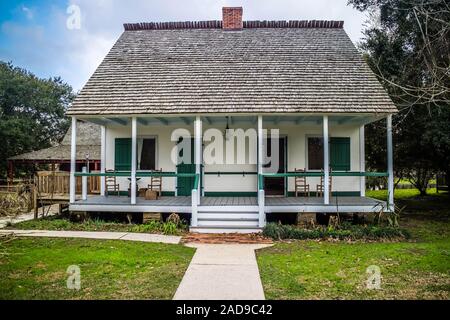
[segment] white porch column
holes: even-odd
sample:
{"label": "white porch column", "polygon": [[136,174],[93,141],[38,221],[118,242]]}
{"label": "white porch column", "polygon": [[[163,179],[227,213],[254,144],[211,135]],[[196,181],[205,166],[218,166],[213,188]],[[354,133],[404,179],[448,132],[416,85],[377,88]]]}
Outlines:
{"label": "white porch column", "polygon": [[[87,194],[88,194],[87,190],[88,178],[87,176],[83,176],[82,179],[82,200],[87,200]],[[85,174],[88,172],[87,167],[83,167],[82,169],[82,173]]]}
{"label": "white porch column", "polygon": [[330,198],[330,194],[329,177],[330,172],[329,163],[329,127],[328,116],[323,116],[323,124],[324,156],[324,175],[325,173],[324,182],[324,204],[328,206]]}
{"label": "white porch column", "polygon": [[77,121],[76,117],[72,117],[71,136],[71,161],[70,182],[70,202],[71,204],[75,203],[76,197],[76,179],[75,175],[76,169],[76,147],[77,125]]}
{"label": "white porch column", "polygon": [[[264,142],[263,144],[264,139],[263,130],[263,118],[262,116],[258,116],[258,164],[258,175],[262,174],[263,172],[263,159],[264,157],[263,148]],[[259,187],[259,181],[258,183],[258,189]]]}
{"label": "white porch column", "polygon": [[202,194],[201,189],[201,185],[202,177],[201,179],[202,167],[202,121],[200,116],[197,116],[195,122],[195,156],[196,170],[196,174],[200,175],[199,178],[199,188],[197,194],[198,202],[196,203],[200,204],[201,194]]}
{"label": "white porch column", "polygon": [[394,210],[394,183],[393,160],[393,152],[392,129],[392,115],[387,116],[387,154],[388,176],[388,191],[389,195],[388,204],[388,209],[390,210]]}
{"label": "white porch column", "polygon": [[[360,172],[364,173],[365,171],[365,127],[363,124],[360,128],[360,132],[359,136],[360,142]],[[361,175],[360,180],[360,193],[361,197],[365,197],[366,193],[366,177]]]}
{"label": "white porch column", "polygon": [[263,116],[258,116],[258,165],[257,163],[258,171],[257,187],[258,193],[259,217],[259,227],[261,228],[265,227],[266,223],[265,210],[265,192],[263,187],[260,188],[259,181],[260,183],[260,175],[263,174],[264,146]]}
{"label": "white porch column", "polygon": [[137,119],[136,117],[132,117],[132,142],[131,147],[132,151],[131,162],[131,204],[134,205],[136,204],[136,182],[137,160]]}
{"label": "white porch column", "polygon": [[[101,125],[101,174],[104,174],[106,171],[106,127]],[[100,190],[101,196],[105,196],[106,190],[106,177],[102,176],[100,180]]]}

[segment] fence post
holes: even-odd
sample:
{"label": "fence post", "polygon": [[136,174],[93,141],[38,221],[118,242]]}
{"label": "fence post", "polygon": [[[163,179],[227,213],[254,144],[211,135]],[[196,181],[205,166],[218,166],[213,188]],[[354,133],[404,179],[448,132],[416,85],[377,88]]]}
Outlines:
{"label": "fence post", "polygon": [[35,184],[33,186],[33,205],[34,215],[34,219],[38,219],[38,200],[37,193],[38,185],[37,187],[38,179],[35,178]]}

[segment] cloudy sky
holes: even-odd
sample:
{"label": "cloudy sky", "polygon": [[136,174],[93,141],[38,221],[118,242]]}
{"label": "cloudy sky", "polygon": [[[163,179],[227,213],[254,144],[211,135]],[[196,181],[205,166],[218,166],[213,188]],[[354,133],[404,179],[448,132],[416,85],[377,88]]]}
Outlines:
{"label": "cloudy sky", "polygon": [[[176,21],[197,20],[220,20],[222,6],[244,6],[244,20],[344,20],[346,30],[355,44],[360,38],[366,16],[346,5],[348,0],[177,0],[21,0],[0,0],[0,60],[10,61],[15,65],[25,68],[41,77],[60,76],[77,91],[81,89],[122,32],[124,22]],[[77,5],[81,11],[80,28],[67,28],[67,19],[71,22],[70,26],[77,26],[72,5]]]}

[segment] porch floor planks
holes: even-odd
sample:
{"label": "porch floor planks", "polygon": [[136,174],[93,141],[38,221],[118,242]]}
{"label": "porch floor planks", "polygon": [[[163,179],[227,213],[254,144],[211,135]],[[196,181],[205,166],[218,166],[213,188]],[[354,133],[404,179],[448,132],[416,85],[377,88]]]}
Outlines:
{"label": "porch floor planks", "polygon": [[[324,205],[324,197],[291,197],[285,198],[271,197],[267,197],[265,203],[266,206],[317,206]],[[330,206],[374,206],[378,204],[382,203],[382,201],[376,200],[371,198],[363,197],[334,197],[330,199]]]}
{"label": "porch floor planks", "polygon": [[[270,207],[283,206],[322,206],[324,201],[322,197],[266,197],[265,205]],[[201,202],[201,206],[258,206],[257,197],[202,197]],[[137,198],[137,205],[148,206],[166,206],[175,207],[179,206],[186,207],[191,207],[191,197],[187,196],[181,196],[179,197],[162,197],[157,200],[146,200],[142,198]],[[75,203],[79,205],[130,205],[130,198],[123,196],[110,196],[106,197],[98,196],[89,196],[87,200],[80,200]],[[334,197],[330,199],[330,205],[335,206],[375,206],[383,202],[381,201],[365,197]]]}
{"label": "porch floor planks", "polygon": [[[157,200],[146,200],[142,198],[137,198],[137,205],[163,206],[191,206],[191,197],[187,196],[179,197],[162,197]],[[131,199],[125,196],[110,196],[106,197],[100,196],[92,196],[85,200],[81,200],[76,202],[76,204],[81,205],[131,205],[130,203]]]}

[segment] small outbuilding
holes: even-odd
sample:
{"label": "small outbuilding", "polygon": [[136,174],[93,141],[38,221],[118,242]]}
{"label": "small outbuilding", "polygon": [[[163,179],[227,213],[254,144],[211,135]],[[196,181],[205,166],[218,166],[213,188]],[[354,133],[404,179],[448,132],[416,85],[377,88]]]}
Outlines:
{"label": "small outbuilding", "polygon": [[[8,184],[12,184],[16,165],[29,165],[33,166],[44,165],[49,165],[53,171],[70,172],[71,146],[71,134],[72,128],[69,129],[61,143],[59,145],[15,156],[8,159]],[[100,152],[101,148],[100,133],[100,126],[91,123],[79,121],[77,125],[77,141],[76,164],[77,171],[82,169],[82,167],[89,165],[90,171],[100,171]]]}

